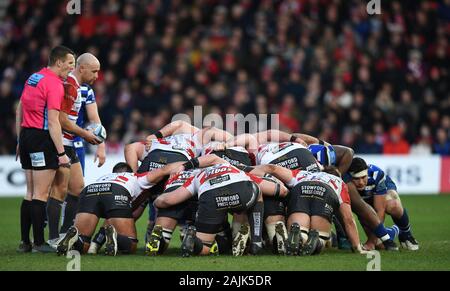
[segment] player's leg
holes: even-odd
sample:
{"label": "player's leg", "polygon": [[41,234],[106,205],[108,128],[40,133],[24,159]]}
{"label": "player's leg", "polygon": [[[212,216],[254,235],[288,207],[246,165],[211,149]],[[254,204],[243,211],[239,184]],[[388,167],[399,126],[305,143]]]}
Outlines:
{"label": "player's leg", "polygon": [[308,213],[302,212],[292,212],[288,218],[288,226],[289,232],[287,241],[286,246],[286,255],[300,255],[304,244],[308,240],[309,236],[310,222],[310,217]]}
{"label": "player's leg", "polygon": [[307,242],[310,224],[310,199],[302,195],[302,188],[299,184],[290,191],[290,195],[287,201],[287,209],[288,219],[287,223],[289,231],[288,238],[286,244],[286,254],[291,255],[296,255],[300,253],[303,243]]}
{"label": "player's leg", "polygon": [[286,213],[285,208],[285,202],[283,198],[283,200],[272,197],[264,197],[264,214],[265,218],[264,220],[266,228],[267,236],[267,243],[271,246],[274,253],[285,254],[285,249],[284,242],[287,238],[287,231],[285,223],[285,217]]}
{"label": "player's leg", "polygon": [[59,231],[61,210],[64,199],[68,189],[68,185],[70,177],[70,169],[64,167],[60,167],[56,172],[54,180],[51,188],[46,210],[47,212],[49,231],[49,245],[56,245],[59,238]]}
{"label": "player's leg", "polygon": [[31,205],[32,203],[32,218],[33,232],[34,242],[33,251],[41,252],[48,252],[55,251],[46,245],[45,246],[44,231],[44,225],[46,217],[46,203],[48,199],[49,191],[51,185],[55,176],[55,170],[51,169],[47,169],[43,170],[32,170],[33,195]]}
{"label": "player's leg", "polygon": [[155,225],[148,240],[145,246],[145,250],[146,254],[154,256],[155,255],[161,254],[167,249],[169,244],[172,237],[173,232],[177,224],[177,220],[171,217],[163,216],[158,216],[155,221]]}
{"label": "player's leg", "polygon": [[149,203],[148,206],[148,216],[147,227],[145,237],[145,245],[149,241],[153,228],[155,224],[156,216],[156,210],[153,204],[154,203]]}
{"label": "player's leg", "polygon": [[[195,224],[188,226],[186,233],[181,246],[181,253],[183,257],[187,257],[195,255],[209,255],[211,247],[213,246],[216,235],[216,233],[220,232],[222,228],[222,224],[217,221],[224,220],[228,213],[224,210],[214,210],[215,214],[215,218],[210,217],[207,219],[202,219],[203,215],[199,214],[198,219]],[[208,223],[203,223],[199,221],[205,221]],[[217,223],[213,223],[215,219]]]}
{"label": "player's leg", "polygon": [[85,175],[85,149],[81,141],[81,145],[79,147],[75,146],[75,151],[78,158],[79,159],[82,170],[83,176]]}
{"label": "player's leg", "polygon": [[349,193],[351,202],[352,211],[358,216],[359,220],[368,226],[371,230],[383,243],[387,251],[388,250],[399,250],[395,243],[394,239],[397,233],[394,228],[386,228],[379,218],[374,209],[367,203],[362,199],[356,188],[353,183],[347,183]]}
{"label": "player's leg", "polygon": [[314,215],[311,218],[311,222],[308,240],[305,244],[302,251],[302,255],[310,255],[319,254],[325,246],[330,239],[331,225],[331,218],[329,219],[322,216]]}
{"label": "player's leg", "polygon": [[157,216],[154,227],[145,248],[145,252],[150,255],[162,254],[168,247],[172,237],[174,229],[179,221],[193,221],[195,218],[195,214],[197,210],[197,201],[190,200],[168,208],[158,209],[157,212]]}
{"label": "player's leg", "polygon": [[99,229],[98,231],[91,240],[91,242],[89,248],[87,252],[88,254],[92,254],[94,255],[98,253],[98,252],[105,243],[106,241],[106,231],[105,233],[106,226],[110,224],[108,220],[104,220],[104,221],[102,225]]}
{"label": "player's leg", "polygon": [[32,247],[30,237],[30,232],[32,224],[32,209],[31,204],[33,192],[32,173],[30,169],[25,170],[26,182],[26,188],[27,186],[26,194],[21,204],[20,213],[21,237],[21,242],[17,250],[19,252],[23,253],[27,252],[31,252]]}
{"label": "player's leg", "polygon": [[82,168],[80,162],[74,159],[71,159],[74,161],[71,166],[70,172],[70,176],[67,195],[65,198],[64,219],[61,228],[60,232],[65,233],[69,227],[73,225],[73,221],[74,221],[78,205],[79,200],[79,196],[81,192],[84,187],[84,180],[82,172]]}
{"label": "player's leg", "polygon": [[256,183],[252,182],[243,182],[235,184],[236,188],[235,192],[239,193],[242,205],[246,205],[251,201],[256,201],[253,206],[246,206],[247,210],[247,215],[251,231],[250,235],[251,239],[250,252],[251,254],[255,255],[262,250],[262,232],[264,225],[264,205],[262,193],[259,187]]}
{"label": "player's leg", "polygon": [[223,222],[226,218],[228,214],[227,209],[217,209],[216,199],[218,188],[204,193],[200,197],[198,203],[198,209],[195,224],[188,227],[181,246],[181,255],[184,257],[188,257],[194,255],[204,255],[209,254],[210,249],[213,245],[216,234],[222,230],[223,226]]}
{"label": "player's leg", "polygon": [[137,237],[135,223],[134,219],[131,217],[121,217],[124,216],[129,216],[127,215],[122,215],[120,210],[109,212],[108,216],[114,216],[108,218],[109,225],[105,227],[106,242],[105,247],[105,254],[115,256],[118,251],[123,254],[132,254],[136,252],[138,242]]}
{"label": "player's leg", "polygon": [[392,189],[387,191],[386,200],[387,200],[386,211],[392,218],[394,222],[399,228],[400,232],[399,235],[399,239],[401,246],[407,249],[412,250],[419,250],[419,244],[415,239],[412,234],[411,229],[409,218],[407,210],[403,206],[401,202],[400,198],[396,190]]}
{"label": "player's leg", "polygon": [[57,246],[57,255],[66,255],[69,250],[75,250],[82,254],[86,253],[89,248],[91,237],[98,223],[98,214],[92,213],[82,212],[85,210],[81,210],[76,216],[74,225],[70,227],[58,243]]}

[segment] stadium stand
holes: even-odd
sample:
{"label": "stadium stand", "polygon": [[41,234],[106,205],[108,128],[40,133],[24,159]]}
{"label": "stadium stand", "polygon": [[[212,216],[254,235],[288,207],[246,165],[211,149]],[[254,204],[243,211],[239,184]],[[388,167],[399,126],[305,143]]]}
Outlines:
{"label": "stadium stand", "polygon": [[450,0],[417,1],[381,1],[384,12],[380,15],[366,15],[366,1],[298,0],[272,1],[193,0],[151,1],[82,1],[81,15],[67,15],[65,1],[47,0],[12,0],[0,22],[0,154],[12,154],[15,150],[14,113],[26,76],[46,64],[50,48],[61,43],[80,53],[89,51],[98,56],[102,64],[101,76],[94,86],[102,119],[108,130],[107,152],[121,152],[124,144],[138,139],[169,122],[174,113],[193,111],[193,105],[203,105],[203,113],[280,113],[281,129],[307,133],[328,141],[353,147],[357,153],[411,153],[450,155],[450,57]]}

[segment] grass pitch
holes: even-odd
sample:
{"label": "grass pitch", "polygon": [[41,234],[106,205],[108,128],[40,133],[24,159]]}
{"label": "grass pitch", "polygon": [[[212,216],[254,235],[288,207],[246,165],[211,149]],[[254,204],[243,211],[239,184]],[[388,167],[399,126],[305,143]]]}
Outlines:
{"label": "grass pitch", "polygon": [[[153,257],[147,257],[143,255],[143,236],[146,224],[145,216],[138,221],[139,248],[136,254],[128,256],[108,257],[102,255],[81,257],[81,270],[103,270],[192,271],[273,271],[325,270],[366,270],[369,259],[364,256],[345,251],[329,250],[318,256],[310,257],[288,257],[272,255],[268,252],[258,256],[249,256],[239,257],[225,256],[180,258],[180,242],[178,232],[175,232],[169,249],[165,256]],[[398,252],[381,252],[381,270],[450,270],[450,196],[408,196],[402,195],[402,202],[409,211],[413,232],[420,245],[420,250],[416,252],[402,250]],[[52,254],[19,254],[15,251],[20,239],[19,211],[21,198],[0,198],[0,270],[44,270],[65,271],[70,259]],[[360,229],[361,241],[366,238]],[[386,224],[391,226],[392,222],[388,217]]]}

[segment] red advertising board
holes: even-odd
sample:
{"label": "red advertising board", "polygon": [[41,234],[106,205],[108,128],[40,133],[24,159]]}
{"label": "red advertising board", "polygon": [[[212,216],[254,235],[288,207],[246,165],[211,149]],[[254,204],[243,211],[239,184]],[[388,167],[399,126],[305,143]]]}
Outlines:
{"label": "red advertising board", "polygon": [[442,157],[441,160],[441,184],[440,191],[441,193],[450,194],[450,157]]}

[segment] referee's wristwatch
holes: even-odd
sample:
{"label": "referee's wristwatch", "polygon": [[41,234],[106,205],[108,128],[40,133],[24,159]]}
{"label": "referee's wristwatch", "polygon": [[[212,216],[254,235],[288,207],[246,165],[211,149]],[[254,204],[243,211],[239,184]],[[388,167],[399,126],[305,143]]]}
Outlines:
{"label": "referee's wristwatch", "polygon": [[62,156],[66,155],[66,152],[64,151],[62,152],[57,154],[58,157],[62,157]]}

